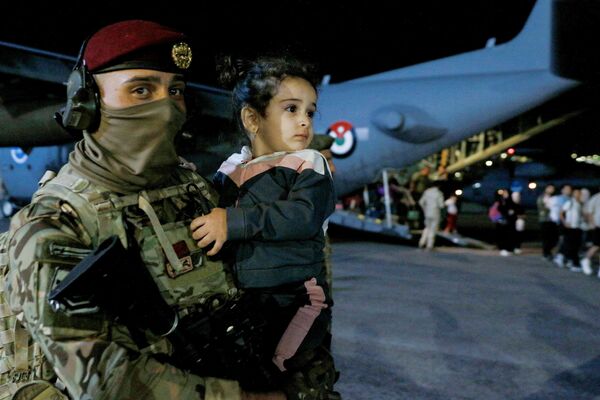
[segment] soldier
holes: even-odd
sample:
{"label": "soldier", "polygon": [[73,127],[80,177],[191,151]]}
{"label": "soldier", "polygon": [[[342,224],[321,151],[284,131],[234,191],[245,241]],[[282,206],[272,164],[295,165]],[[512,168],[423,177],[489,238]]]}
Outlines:
{"label": "soldier", "polygon": [[[78,142],[67,163],[56,176],[46,173],[30,203],[12,219],[9,234],[6,292],[9,305],[26,331],[15,324],[13,370],[22,371],[10,376],[11,392],[21,386],[19,398],[51,398],[48,391],[55,390],[42,380],[52,380],[62,384],[73,399],[286,399],[282,393],[253,394],[244,392],[237,381],[210,377],[210,364],[194,371],[194,364],[186,363],[203,344],[178,350],[176,338],[186,337],[179,328],[192,326],[200,333],[209,328],[212,340],[218,330],[213,321],[218,315],[221,325],[230,326],[224,313],[239,309],[239,294],[222,263],[205,255],[191,237],[188,226],[191,219],[215,203],[213,191],[199,175],[182,166],[174,147],[174,138],[186,118],[184,73],[190,66],[193,54],[182,33],[149,21],[131,20],[110,25],[96,32],[86,44],[68,83],[68,100],[63,117],[63,125],[83,131],[83,140]],[[156,306],[173,317],[164,331],[157,329]],[[103,272],[87,282],[85,274],[75,275],[84,265]],[[66,289],[82,284],[87,289],[73,297],[60,297]],[[130,271],[138,263],[152,279],[145,281]],[[235,331],[243,331],[243,327],[235,321],[230,327]],[[27,333],[35,340],[31,348],[27,347]],[[56,375],[56,380],[44,362],[44,355]],[[145,289],[149,296],[141,299],[136,295]],[[19,385],[34,380],[34,384]]]}

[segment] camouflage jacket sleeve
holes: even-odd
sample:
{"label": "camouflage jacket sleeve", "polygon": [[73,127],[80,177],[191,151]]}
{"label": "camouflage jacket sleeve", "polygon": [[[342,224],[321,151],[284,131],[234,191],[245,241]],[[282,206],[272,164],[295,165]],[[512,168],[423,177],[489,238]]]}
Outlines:
{"label": "camouflage jacket sleeve", "polygon": [[59,378],[63,381],[72,397],[78,399],[202,399],[210,400],[240,399],[240,389],[237,382],[200,377],[178,369],[150,355],[140,353],[130,338],[126,329],[110,323],[99,314],[70,316],[52,310],[47,301],[47,292],[79,261],[76,256],[90,246],[89,237],[75,214],[58,199],[45,198],[21,210],[11,221],[9,250],[10,268],[6,284],[10,305],[33,337],[40,345]]}

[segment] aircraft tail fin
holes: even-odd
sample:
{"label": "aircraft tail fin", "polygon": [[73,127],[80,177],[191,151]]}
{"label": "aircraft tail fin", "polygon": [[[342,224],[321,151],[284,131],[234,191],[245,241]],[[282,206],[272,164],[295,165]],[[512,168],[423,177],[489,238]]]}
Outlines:
{"label": "aircraft tail fin", "polygon": [[448,57],[352,80],[352,83],[402,79],[429,78],[456,75],[467,75],[535,70],[549,70],[551,59],[550,55],[551,39],[551,6],[552,0],[538,0],[534,6],[521,32],[509,42],[496,46],[488,41],[488,45],[484,48]]}
{"label": "aircraft tail fin", "polygon": [[528,69],[550,69],[551,51],[552,15],[551,9],[552,7],[552,0],[538,0],[532,10],[529,17],[520,33],[511,41],[505,44],[504,47],[509,49],[516,58],[520,59],[521,63],[527,63]]}

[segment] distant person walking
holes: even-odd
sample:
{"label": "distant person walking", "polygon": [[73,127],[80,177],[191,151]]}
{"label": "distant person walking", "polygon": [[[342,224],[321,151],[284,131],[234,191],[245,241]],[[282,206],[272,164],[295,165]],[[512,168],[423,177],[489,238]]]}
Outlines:
{"label": "distant person walking", "polygon": [[[590,275],[593,273],[592,262],[593,257],[597,254],[600,249],[600,191],[590,198],[585,206],[584,213],[589,225],[591,234],[592,245],[586,253],[585,257],[581,260],[581,264],[583,271],[586,275]],[[598,272],[598,278],[600,278],[600,269]]]}
{"label": "distant person walking", "polygon": [[418,202],[422,209],[424,214],[425,225],[419,242],[419,247],[431,250],[433,249],[435,241],[435,237],[440,223],[441,211],[444,206],[444,200],[442,192],[438,189],[438,183],[435,181],[429,184],[429,188],[424,191]]}
{"label": "distant person walking", "polygon": [[564,256],[565,252],[564,241],[564,235],[565,231],[561,215],[563,207],[568,200],[569,202],[573,190],[571,185],[566,184],[561,187],[561,193],[552,197],[550,200],[550,219],[557,224],[559,237],[558,242],[558,250],[553,260],[559,267],[564,267]]}
{"label": "distant person walking", "polygon": [[500,217],[495,220],[497,237],[497,245],[500,251],[500,256],[508,256],[515,250],[515,240],[516,232],[515,227],[517,216],[517,211],[514,203],[511,197],[511,192],[505,188],[498,191],[497,206],[497,211]]}
{"label": "distant person walking", "polygon": [[588,218],[586,217],[586,213],[587,205],[591,197],[591,194],[589,189],[585,187],[580,188],[581,193],[580,197],[580,201],[582,209],[582,223],[581,227],[582,231],[582,251],[586,247],[587,243],[591,241],[590,237],[591,233],[591,228],[588,222]]}
{"label": "distant person walking", "polygon": [[538,197],[536,202],[538,214],[538,220],[540,225],[542,241],[543,257],[551,261],[552,259],[552,250],[556,245],[558,241],[558,225],[550,217],[551,199],[556,190],[555,186],[553,184],[549,184],[544,188],[544,192]]}
{"label": "distant person walking", "polygon": [[581,193],[580,189],[573,189],[571,198],[563,205],[561,213],[561,219],[564,229],[564,240],[563,253],[567,261],[567,266],[573,271],[581,271],[579,255],[579,251],[581,246],[582,236],[582,231],[581,227],[583,222],[582,206],[580,201]]}
{"label": "distant person walking", "polygon": [[522,252],[521,248],[524,237],[525,223],[525,211],[521,203],[521,193],[518,191],[513,191],[511,194],[511,199],[513,203],[515,215],[516,215],[515,224],[514,247],[513,251],[515,254],[519,254]]}
{"label": "distant person walking", "polygon": [[457,220],[458,216],[458,206],[457,204],[458,200],[458,196],[453,193],[446,199],[444,203],[446,207],[446,224],[444,232],[452,234],[456,233]]}

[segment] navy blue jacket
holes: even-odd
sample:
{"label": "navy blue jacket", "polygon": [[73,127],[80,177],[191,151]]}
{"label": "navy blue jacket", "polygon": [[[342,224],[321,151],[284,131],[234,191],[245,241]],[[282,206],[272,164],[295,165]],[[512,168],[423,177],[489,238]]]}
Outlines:
{"label": "navy blue jacket", "polygon": [[315,276],[320,284],[324,283],[324,233],[328,216],[335,210],[335,198],[332,179],[325,158],[318,152],[310,149],[294,152],[280,152],[262,156],[246,162],[243,154],[235,154],[222,164],[214,179],[215,186],[221,195],[219,205],[227,209],[228,240],[235,243],[234,269],[240,288],[263,288],[303,282]]}

